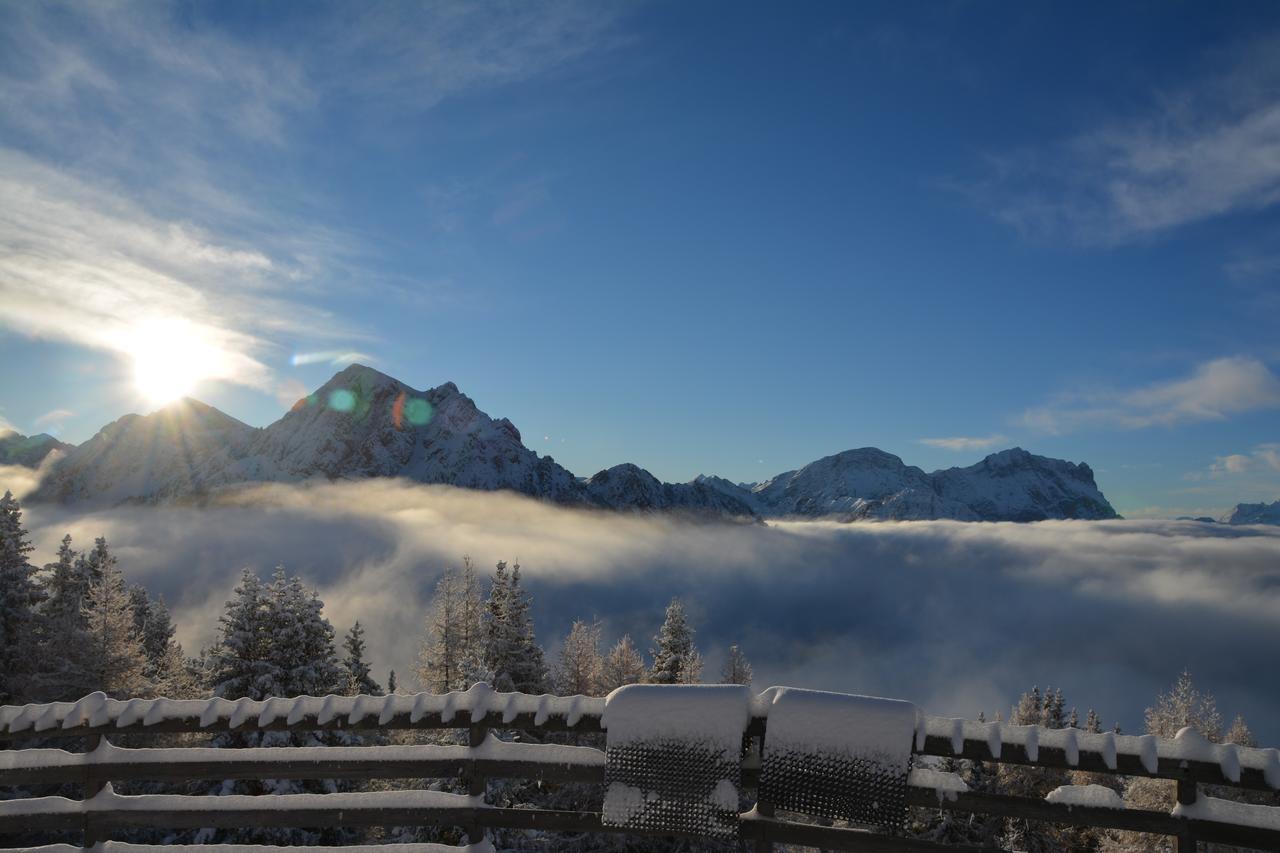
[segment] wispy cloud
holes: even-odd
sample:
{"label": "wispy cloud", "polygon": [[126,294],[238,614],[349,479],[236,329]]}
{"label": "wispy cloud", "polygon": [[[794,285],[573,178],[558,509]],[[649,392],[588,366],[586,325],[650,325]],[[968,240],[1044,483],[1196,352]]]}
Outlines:
{"label": "wispy cloud", "polygon": [[[331,107],[365,112],[384,122],[484,88],[527,81],[615,43],[612,27],[624,8],[586,2],[386,4],[357,8],[338,4],[281,12],[289,38],[250,38],[221,27],[202,12],[164,3],[91,5],[52,2],[14,6],[0,19],[0,124],[7,146],[0,156],[0,323],[24,334],[123,353],[137,324],[170,317],[184,318],[206,345],[226,354],[220,378],[268,390],[275,382],[269,355],[302,346],[330,349],[360,342],[362,336],[344,320],[312,307],[318,294],[358,276],[363,286],[420,302],[423,286],[377,270],[376,235],[354,235],[343,225],[339,209],[314,188],[253,164],[307,144],[307,134]],[[369,355],[346,349],[326,360],[369,360]]]}
{"label": "wispy cloud", "polygon": [[1211,476],[1223,476],[1262,472],[1280,473],[1280,443],[1260,444],[1247,454],[1231,454],[1217,457],[1208,469]]}
{"label": "wispy cloud", "polygon": [[1235,52],[1234,63],[1180,90],[1154,96],[1145,115],[1107,123],[1043,149],[1001,153],[990,156],[986,178],[960,187],[998,218],[1033,236],[1065,236],[1091,243],[1115,243],[1138,239],[1224,214],[1268,208],[1280,201],[1280,66],[1280,34],[1272,33]]}
{"label": "wispy cloud", "polygon": [[1044,405],[1026,410],[1020,419],[1025,426],[1052,433],[1066,432],[1085,427],[1117,427],[1127,429],[1174,425],[1185,422],[1219,420],[1244,412],[1280,407],[1280,378],[1263,362],[1246,356],[1214,359],[1199,365],[1187,377],[1159,382],[1133,389],[1100,389],[1063,393]]}
{"label": "wispy cloud", "polygon": [[128,353],[133,333],[145,322],[177,317],[189,321],[195,333],[227,356],[225,375],[211,377],[267,388],[271,372],[260,358],[273,336],[332,337],[345,332],[325,312],[307,307],[287,294],[298,278],[306,275],[302,264],[286,254],[268,255],[262,247],[232,243],[192,226],[153,217],[136,204],[106,190],[53,169],[19,153],[0,149],[0,194],[9,201],[0,211],[0,323],[32,337],[65,341],[120,353]]}
{"label": "wispy cloud", "polygon": [[956,451],[966,451],[987,449],[1008,442],[1007,436],[1000,434],[994,434],[984,437],[964,437],[930,438],[920,439],[919,443],[934,447]]}
{"label": "wispy cloud", "polygon": [[37,428],[55,427],[67,419],[74,416],[74,412],[67,409],[62,408],[52,410],[41,415],[35,419],[34,424]]}

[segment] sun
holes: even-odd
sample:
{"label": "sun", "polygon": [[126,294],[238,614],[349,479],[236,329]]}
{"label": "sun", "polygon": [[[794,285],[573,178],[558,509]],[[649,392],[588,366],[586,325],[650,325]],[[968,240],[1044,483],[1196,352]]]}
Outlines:
{"label": "sun", "polygon": [[131,330],[127,348],[133,362],[133,380],[136,390],[151,404],[161,406],[191,394],[201,381],[221,374],[226,355],[215,345],[211,344],[196,326],[182,319],[148,320]]}

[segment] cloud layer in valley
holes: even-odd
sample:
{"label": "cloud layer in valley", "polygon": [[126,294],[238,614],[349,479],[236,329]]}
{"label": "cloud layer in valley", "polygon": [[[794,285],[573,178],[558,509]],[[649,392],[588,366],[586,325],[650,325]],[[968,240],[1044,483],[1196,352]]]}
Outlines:
{"label": "cloud layer in valley", "polygon": [[769,525],[695,524],[663,516],[621,515],[556,507],[519,497],[381,480],[309,487],[271,486],[244,492],[213,507],[127,507],[74,516],[56,507],[27,507],[40,561],[50,558],[62,533],[70,531],[80,546],[107,535],[128,575],[168,599],[180,624],[180,637],[191,651],[212,639],[218,613],[243,567],[266,574],[280,562],[318,588],[340,632],[358,618],[369,628],[370,651],[381,679],[392,666],[403,676],[412,670],[430,592],[443,567],[468,554],[484,569],[499,559],[519,559],[535,598],[534,614],[540,638],[552,652],[575,618],[601,617],[609,641],[628,631],[646,649],[672,595],[688,602],[710,673],[718,670],[726,645],[740,642],[755,664],[758,687],[781,683],[898,696],[916,700],[932,712],[967,716],[1004,710],[1031,684],[1062,686],[1069,705],[1097,708],[1106,720],[1137,731],[1145,706],[1187,666],[1228,712],[1243,712],[1264,742],[1280,743],[1280,686],[1271,675],[1280,632],[1280,530],[1155,521],[1047,522],[1029,525],[928,522],[872,524],[785,523]]}

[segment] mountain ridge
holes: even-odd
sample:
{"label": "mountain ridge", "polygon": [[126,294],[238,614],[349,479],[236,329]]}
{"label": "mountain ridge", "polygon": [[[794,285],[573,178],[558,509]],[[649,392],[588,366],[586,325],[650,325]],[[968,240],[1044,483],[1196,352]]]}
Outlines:
{"label": "mountain ridge", "polygon": [[756,484],[738,484],[706,474],[685,483],[664,483],[640,466],[624,462],[581,479],[553,460],[524,446],[520,432],[508,418],[491,418],[451,381],[422,392],[370,367],[353,363],[267,426],[257,429],[196,400],[183,400],[148,415],[124,415],[57,460],[29,500],[62,502],[151,503],[208,496],[226,488],[257,482],[296,482],[395,476],[417,481],[484,490],[508,490],[562,504],[619,510],[662,511],[717,517],[1003,520],[1028,521],[1050,518],[1115,518],[1116,514],[1097,487],[1090,466],[1033,455],[1019,447],[993,454],[973,466],[927,473],[876,447],[842,451]]}

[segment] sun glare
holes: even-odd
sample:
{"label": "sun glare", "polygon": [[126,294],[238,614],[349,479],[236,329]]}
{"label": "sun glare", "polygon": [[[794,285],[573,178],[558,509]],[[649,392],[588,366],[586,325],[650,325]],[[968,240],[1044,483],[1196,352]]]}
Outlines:
{"label": "sun glare", "polygon": [[183,319],[149,321],[138,326],[130,336],[129,349],[134,368],[133,377],[136,390],[152,404],[163,405],[192,393],[200,381],[220,375],[224,357],[222,351],[207,340],[198,328]]}

